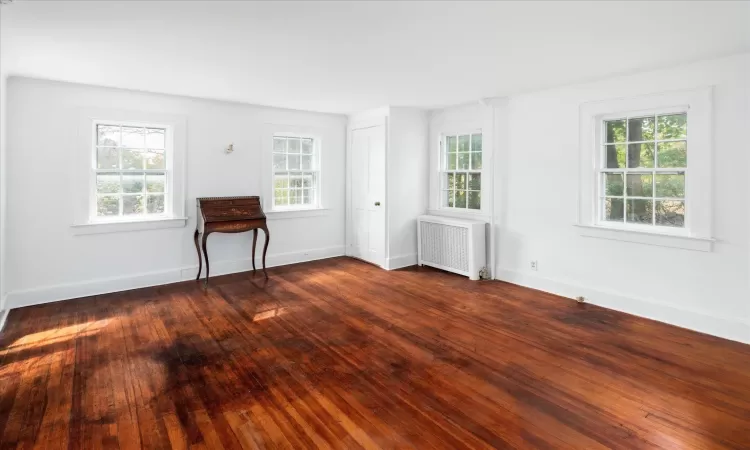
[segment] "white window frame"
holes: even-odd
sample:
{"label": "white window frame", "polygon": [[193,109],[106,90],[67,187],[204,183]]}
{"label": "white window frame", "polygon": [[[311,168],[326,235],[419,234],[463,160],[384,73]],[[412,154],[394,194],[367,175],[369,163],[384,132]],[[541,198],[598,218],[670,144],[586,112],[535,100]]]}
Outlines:
{"label": "white window frame", "polygon": [[[275,205],[275,181],[276,171],[273,167],[273,142],[271,146],[271,194],[270,196],[271,212],[282,212],[299,211],[316,210],[321,209],[321,196],[322,176],[321,159],[322,141],[319,135],[289,131],[273,132],[273,138],[290,138],[311,139],[313,143],[312,166],[310,170],[301,170],[293,172],[308,173],[314,173],[314,184],[313,188],[315,196],[312,203],[308,205],[304,204],[292,205]],[[289,169],[282,172],[291,172]]]}
{"label": "white window frame", "polygon": [[[580,165],[578,227],[584,236],[704,251],[711,251],[712,244],[712,88],[708,87],[687,91],[676,91],[638,97],[617,99],[583,104],[580,110]],[[602,131],[603,122],[610,119],[687,112],[689,142],[687,149],[687,166],[685,181],[685,228],[613,222],[601,220],[601,174],[603,170]],[[652,171],[648,168],[639,171]]]}
{"label": "white window frame", "polygon": [[[482,128],[470,128],[466,127],[457,131],[441,131],[438,137],[437,154],[437,184],[436,205],[438,210],[448,212],[453,214],[470,215],[475,215],[482,214],[486,209],[485,204],[485,198],[487,190],[486,186],[489,181],[486,174],[486,138]],[[448,206],[443,204],[443,200],[442,196],[444,191],[443,180],[444,175],[448,173],[458,173],[461,172],[467,173],[467,188],[468,186],[468,173],[479,173],[481,177],[480,200],[480,209],[473,209],[468,207],[468,188],[467,191],[467,207],[462,207]],[[446,142],[446,137],[465,135],[475,135],[479,133],[482,137],[482,169],[476,170],[469,169],[465,170],[460,169],[452,170],[447,170],[446,157],[447,153]]]}
{"label": "white window frame", "polygon": [[[163,124],[139,122],[118,122],[107,120],[97,119],[92,121],[92,133],[89,195],[90,199],[89,214],[89,222],[93,224],[100,223],[126,222],[144,220],[160,220],[173,217],[173,193],[172,184],[174,168],[172,159],[174,158],[174,130],[172,126]],[[164,173],[166,178],[164,195],[165,199],[164,212],[160,214],[146,214],[134,216],[99,216],[97,204],[97,174],[105,172],[110,172],[120,174],[126,174],[128,170],[119,169],[105,170],[97,169],[97,129],[98,125],[105,125],[140,128],[165,129],[165,169],[132,169],[133,172],[146,173]],[[123,158],[120,153],[120,161]]]}
{"label": "white window frame", "polygon": [[[79,137],[80,158],[75,158],[72,173],[78,174],[76,183],[77,201],[74,211],[73,234],[91,234],[177,227],[184,227],[187,221],[185,214],[185,163],[186,141],[186,122],[183,117],[145,112],[123,111],[111,109],[92,109],[83,111],[80,118]],[[165,213],[159,214],[128,216],[97,216],[96,163],[97,128],[99,124],[129,126],[165,129],[165,169],[151,170],[166,173],[165,198]],[[145,168],[136,172],[150,172]]]}
{"label": "white window frame", "polygon": [[[264,211],[269,220],[279,220],[329,215],[331,211],[328,207],[329,196],[333,194],[333,189],[330,185],[331,181],[327,177],[326,166],[332,164],[326,152],[326,142],[333,140],[327,128],[306,125],[275,123],[268,122],[264,124],[260,139],[261,149],[261,200]],[[274,198],[273,136],[286,136],[312,138],[317,148],[313,151],[316,152],[318,174],[317,181],[317,206],[296,205],[292,208],[274,209]]]}

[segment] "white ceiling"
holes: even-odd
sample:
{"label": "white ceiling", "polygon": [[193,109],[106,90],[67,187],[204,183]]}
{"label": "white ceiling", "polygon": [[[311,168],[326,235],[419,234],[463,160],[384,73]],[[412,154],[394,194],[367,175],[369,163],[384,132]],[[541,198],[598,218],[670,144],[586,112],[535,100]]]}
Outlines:
{"label": "white ceiling", "polygon": [[572,83],[635,70],[668,66],[688,61],[750,50],[750,2],[686,1],[650,2],[357,2],[79,1],[17,1],[1,7],[0,65],[4,73],[148,91],[345,114],[383,105],[436,107]]}

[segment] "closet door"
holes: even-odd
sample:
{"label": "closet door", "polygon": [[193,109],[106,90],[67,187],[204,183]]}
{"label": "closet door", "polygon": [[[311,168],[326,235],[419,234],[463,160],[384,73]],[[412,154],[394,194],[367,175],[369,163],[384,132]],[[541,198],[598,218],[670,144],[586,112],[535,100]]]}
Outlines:
{"label": "closet door", "polygon": [[352,134],[351,195],[351,226],[353,240],[350,255],[382,267],[385,263],[385,147],[386,143],[385,134],[385,127],[381,125],[353,130]]}

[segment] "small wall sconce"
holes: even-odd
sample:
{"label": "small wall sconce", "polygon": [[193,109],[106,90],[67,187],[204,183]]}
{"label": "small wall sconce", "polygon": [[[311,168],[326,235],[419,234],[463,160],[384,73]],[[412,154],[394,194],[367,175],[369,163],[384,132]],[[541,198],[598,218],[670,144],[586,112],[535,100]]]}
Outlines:
{"label": "small wall sconce", "polygon": [[225,150],[226,155],[227,154],[229,154],[233,153],[234,149],[233,144],[232,142]]}

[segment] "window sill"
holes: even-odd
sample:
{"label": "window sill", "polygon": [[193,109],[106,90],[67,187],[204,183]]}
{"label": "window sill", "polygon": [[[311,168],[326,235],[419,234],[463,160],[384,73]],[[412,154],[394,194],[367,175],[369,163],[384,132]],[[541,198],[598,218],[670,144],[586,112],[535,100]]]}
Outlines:
{"label": "window sill", "polygon": [[311,208],[309,209],[281,210],[271,211],[264,212],[268,220],[275,220],[299,218],[303,218],[324,216],[329,214],[331,210],[328,208]]}
{"label": "window sill", "polygon": [[164,218],[155,218],[125,221],[99,222],[91,222],[72,225],[73,235],[81,235],[124,232],[183,227],[187,224],[187,217],[166,217]]}
{"label": "window sill", "polygon": [[715,240],[711,238],[703,238],[685,235],[669,234],[660,232],[623,229],[603,226],[576,224],[581,236],[613,240],[659,246],[706,252],[711,252]]}
{"label": "window sill", "polygon": [[441,208],[437,209],[430,209],[427,213],[428,215],[467,219],[483,221],[489,223],[491,219],[490,215],[480,210],[461,210],[445,208]]}

